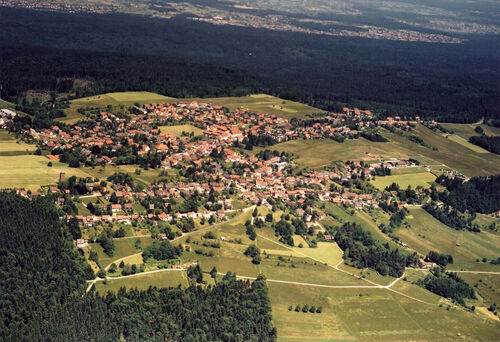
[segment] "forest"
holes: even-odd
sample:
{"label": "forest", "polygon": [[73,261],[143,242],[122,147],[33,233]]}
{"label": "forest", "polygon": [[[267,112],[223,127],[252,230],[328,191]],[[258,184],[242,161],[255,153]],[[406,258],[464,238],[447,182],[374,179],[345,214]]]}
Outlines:
{"label": "forest", "polygon": [[418,255],[412,254],[402,251],[398,248],[390,248],[389,244],[382,244],[373,239],[370,233],[366,231],[356,223],[347,222],[336,231],[335,240],[340,248],[344,251],[344,258],[350,261],[355,267],[363,268],[367,267],[375,270],[382,275],[389,275],[394,277],[398,277],[402,276],[406,266],[415,265],[418,261]]}
{"label": "forest", "polygon": [[436,179],[436,182],[446,187],[447,191],[439,192],[439,200],[440,200],[463,213],[467,212],[474,213],[476,212],[484,214],[492,213],[500,210],[500,175],[488,177],[474,177],[466,182],[458,178],[451,179],[445,176],[441,176]]}
{"label": "forest", "polygon": [[440,268],[433,268],[427,276],[422,280],[417,281],[417,284],[432,292],[444,297],[452,299],[462,305],[465,305],[464,299],[475,299],[477,298],[475,294],[474,289],[455,273],[442,271]]}
{"label": "forest", "polygon": [[29,89],[65,92],[71,84],[67,79],[86,80],[75,86],[76,96],[80,97],[111,91],[146,90],[176,97],[236,96],[260,92],[302,102],[326,110],[333,110],[342,105],[369,107],[379,115],[407,114],[453,122],[475,122],[482,118],[498,118],[499,91],[495,84],[498,59],[492,46],[496,44],[493,37],[476,37],[469,42],[456,45],[380,41],[358,38],[331,38],[298,33],[216,25],[193,21],[181,16],[168,20],[129,15],[70,14],[9,8],[2,8],[3,29],[0,33],[0,73],[3,88],[1,97],[15,102]]}
{"label": "forest", "polygon": [[12,193],[0,192],[0,340],[5,341],[170,341],[220,340],[229,341],[272,341],[276,339],[276,330],[271,322],[270,305],[265,279],[261,276],[253,282],[236,280],[235,274],[229,272],[213,286],[203,287],[192,284],[188,289],[174,288],[164,289],[150,288],[144,291],[120,289],[116,294],[112,293],[102,296],[92,290],[82,297],[86,286],[86,279],[93,279],[94,275],[84,258],[77,253],[67,227],[61,223],[53,201],[47,197],[35,198],[31,201]]}
{"label": "forest", "polygon": [[491,137],[483,135],[481,136],[472,136],[469,138],[469,142],[476,145],[481,147],[493,153],[500,154],[500,137],[496,136]]}

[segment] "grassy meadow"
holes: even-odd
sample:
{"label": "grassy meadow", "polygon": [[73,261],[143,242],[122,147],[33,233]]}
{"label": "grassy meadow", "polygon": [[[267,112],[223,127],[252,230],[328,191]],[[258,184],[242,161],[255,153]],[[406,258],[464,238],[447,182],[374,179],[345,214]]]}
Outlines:
{"label": "grassy meadow", "polygon": [[500,128],[490,126],[483,124],[479,125],[475,124],[467,124],[445,123],[441,123],[442,126],[448,129],[452,130],[459,136],[467,140],[472,136],[478,135],[478,133],[474,131],[477,126],[481,127],[486,135],[491,136],[496,136],[500,135]]}
{"label": "grassy meadow", "polygon": [[117,107],[121,105],[126,106],[130,106],[137,102],[141,104],[156,103],[160,103],[164,102],[171,103],[182,101],[190,101],[194,100],[224,106],[232,110],[239,108],[243,108],[256,112],[273,114],[285,118],[290,119],[296,117],[302,117],[306,114],[323,112],[322,110],[297,102],[282,99],[272,96],[264,94],[257,94],[239,97],[199,98],[178,99],[149,92],[124,92],[110,93],[72,100],[69,108],[65,111],[66,117],[57,120],[67,123],[76,122],[84,117],[77,110],[80,108],[101,108],[105,110],[107,106]]}
{"label": "grassy meadow", "polygon": [[[425,255],[431,250],[453,255],[454,263],[449,265],[447,269],[456,270],[500,271],[500,266],[482,262],[482,258],[495,259],[500,255],[500,234],[483,229],[480,233],[474,233],[466,231],[458,231],[443,224],[427,213],[424,209],[417,207],[409,207],[410,215],[407,220],[411,228],[400,228],[393,234],[399,237],[402,241],[408,244],[409,248],[416,250],[420,254]],[[476,262],[477,258],[481,262]]]}
{"label": "grassy meadow", "polygon": [[121,105],[126,106],[131,106],[135,103],[145,104],[165,102],[173,99],[173,98],[149,92],[118,92],[114,93],[109,93],[83,98],[72,100],[69,108],[65,110],[66,117],[58,119],[59,121],[67,123],[75,122],[85,117],[76,111],[80,108],[101,108],[105,110],[107,106],[117,107]]}
{"label": "grassy meadow", "polygon": [[199,128],[192,125],[187,124],[185,125],[164,126],[160,126],[159,128],[162,133],[167,133],[178,137],[182,136],[182,132],[188,133],[192,133],[196,136],[202,135],[203,131],[203,130]]}
{"label": "grassy meadow", "polygon": [[433,184],[436,177],[432,173],[428,172],[425,169],[419,168],[417,169],[422,172],[396,174],[392,174],[389,176],[384,176],[382,177],[378,176],[373,180],[369,182],[381,191],[393,183],[397,183],[401,188],[407,188],[410,184],[414,188],[421,186],[425,188],[429,188]]}
{"label": "grassy meadow", "polygon": [[110,279],[105,282],[101,281],[95,284],[97,292],[103,293],[110,292],[117,292],[121,287],[125,287],[128,289],[136,288],[140,290],[147,290],[150,286],[154,286],[160,288],[176,287],[180,285],[184,288],[188,286],[188,279],[185,271],[178,270],[180,271],[168,271],[146,274],[138,274],[132,277],[117,279]]}
{"label": "grassy meadow", "polygon": [[0,130],[0,156],[7,156],[26,155],[30,154],[37,149],[36,145],[28,144],[22,141],[16,139],[14,135],[10,134],[5,130]]}
{"label": "grassy meadow", "polygon": [[196,100],[224,106],[234,111],[237,108],[244,108],[254,112],[274,114],[274,115],[288,119],[304,117],[305,114],[319,113],[325,111],[301,103],[283,99],[265,94],[255,94],[247,96],[235,97],[205,98]]}
{"label": "grassy meadow", "polygon": [[89,175],[79,168],[69,168],[66,163],[54,162],[52,167],[47,166],[49,161],[45,156],[29,155],[19,155],[17,156],[0,156],[0,189],[7,188],[23,188],[31,190],[38,190],[42,185],[55,184],[58,182],[60,172],[63,171],[66,173],[66,177],[74,176],[81,177],[88,177]]}

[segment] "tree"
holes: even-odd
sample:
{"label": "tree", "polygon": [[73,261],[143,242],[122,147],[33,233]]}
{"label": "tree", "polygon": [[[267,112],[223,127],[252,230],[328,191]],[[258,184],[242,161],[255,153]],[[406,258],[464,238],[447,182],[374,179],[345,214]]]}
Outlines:
{"label": "tree", "polygon": [[215,266],[214,266],[210,272],[211,277],[214,279],[216,278],[217,274],[217,270]]}
{"label": "tree", "polygon": [[120,268],[124,268],[125,264],[124,265],[124,261],[121,261],[119,265]]}
{"label": "tree", "polygon": [[188,277],[193,280],[197,283],[202,283],[203,281],[203,276],[201,268],[198,263],[196,265],[188,267],[187,274]]}
{"label": "tree", "polygon": [[268,213],[265,218],[265,221],[268,222],[273,222],[273,215],[270,213]]}
{"label": "tree", "polygon": [[302,312],[307,313],[309,310],[309,305],[307,304],[305,304],[302,309]]}
{"label": "tree", "polygon": [[292,311],[293,309],[292,305],[291,305],[288,307],[288,311]]}
{"label": "tree", "polygon": [[68,221],[68,230],[73,239],[73,240],[80,239],[82,236],[81,231],[79,225],[78,219],[75,217],[71,217]]}
{"label": "tree", "polygon": [[108,269],[109,273],[115,273],[117,269],[117,265],[114,263],[113,262],[110,266],[109,271]]}
{"label": "tree", "polygon": [[309,312],[311,313],[315,313],[316,311],[316,309],[314,305],[310,307]]}
{"label": "tree", "polygon": [[322,307],[320,306],[316,309],[316,313],[322,313]]}
{"label": "tree", "polygon": [[301,308],[300,305],[298,305],[295,307],[295,311],[297,312],[300,312]]}
{"label": "tree", "polygon": [[255,264],[260,264],[261,262],[261,256],[259,255],[255,255],[252,260],[252,263]]}
{"label": "tree", "polygon": [[246,249],[244,253],[245,255],[254,258],[252,257],[256,257],[255,256],[260,254],[260,249],[254,245],[252,244],[253,245],[249,245],[247,249]]}
{"label": "tree", "polygon": [[256,207],[252,213],[252,215],[254,218],[258,216],[258,211]]}

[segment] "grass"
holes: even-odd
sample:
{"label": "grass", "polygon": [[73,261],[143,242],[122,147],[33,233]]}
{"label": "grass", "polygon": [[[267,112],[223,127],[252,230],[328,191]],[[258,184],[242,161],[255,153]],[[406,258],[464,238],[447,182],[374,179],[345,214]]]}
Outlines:
{"label": "grass", "polygon": [[288,119],[295,118],[299,118],[303,117],[307,114],[324,112],[323,110],[300,103],[283,99],[265,94],[255,94],[247,96],[235,97],[205,98],[197,100],[227,107],[231,110],[235,110],[237,108],[244,108],[254,112],[274,114],[274,115]]}
{"label": "grass", "polygon": [[107,284],[101,281],[95,284],[97,292],[99,292],[103,294],[107,292],[117,292],[122,287],[129,289],[136,288],[140,290],[145,290],[152,286],[160,288],[176,287],[180,285],[184,288],[188,286],[187,276],[185,271],[166,271],[164,272],[160,272],[149,274],[139,274],[139,275],[123,279],[117,279],[107,280]]}
{"label": "grass", "polygon": [[[444,123],[440,123],[444,127],[453,130],[457,135],[467,140],[470,136],[480,135],[473,130],[479,125],[476,124],[466,124]],[[483,130],[486,135],[491,136],[500,135],[500,128],[493,127],[483,124],[479,126],[482,126]]]}
{"label": "grass", "polygon": [[131,106],[135,103],[145,104],[150,103],[159,103],[174,99],[173,98],[149,92],[118,92],[114,93],[110,93],[72,100],[69,108],[65,111],[66,117],[57,120],[67,123],[77,121],[84,118],[77,110],[80,108],[93,108],[97,107],[105,110],[107,106],[117,107],[121,105],[126,106]]}
{"label": "grass", "polygon": [[[409,209],[411,217],[406,220],[410,225],[410,229],[402,228],[394,233],[411,248],[415,250],[420,254],[425,255],[431,250],[453,255],[454,260],[454,264],[449,265],[447,269],[456,270],[500,271],[500,266],[475,261],[484,257],[489,260],[496,258],[500,255],[500,234],[485,230],[480,233],[474,233],[466,231],[458,231],[443,224],[434,218],[423,209],[410,207]],[[458,242],[461,246],[455,246]]]}
{"label": "grass", "polygon": [[[457,333],[466,339],[494,340],[498,339],[498,329],[500,325],[492,320],[484,319],[478,314],[468,313],[461,309],[452,309],[448,311],[443,307],[421,303],[386,290],[366,289],[329,289],[268,282],[274,322],[277,328],[279,341],[337,341],[360,340],[364,341],[379,340],[418,340],[423,341],[457,339]],[[291,304],[294,309],[297,304],[322,306],[322,314],[303,313],[287,310]],[[416,286],[406,283],[412,292],[421,290]]]}
{"label": "grass", "polygon": [[126,106],[131,106],[136,102],[141,104],[166,102],[171,103],[182,101],[189,101],[193,100],[210,103],[227,107],[233,110],[237,108],[245,108],[251,111],[273,114],[285,118],[290,119],[296,117],[302,117],[306,114],[323,112],[322,110],[297,102],[282,99],[272,96],[264,94],[256,94],[247,96],[239,97],[201,98],[178,99],[148,92],[119,92],[103,94],[74,100],[72,100],[69,108],[65,111],[66,117],[57,120],[67,123],[74,122],[84,118],[78,111],[79,108],[101,108],[105,110],[107,106],[111,106],[115,108],[121,105]]}
{"label": "grass", "polygon": [[416,132],[425,143],[438,149],[437,151],[431,149],[412,142],[405,138],[392,133],[384,133],[393,143],[405,148],[408,150],[408,155],[419,160],[419,155],[429,159],[423,163],[427,163],[434,161],[432,164],[444,164],[452,168],[457,170],[470,177],[474,176],[491,175],[500,173],[500,157],[492,153],[478,153],[454,141],[432,131],[417,123]]}
{"label": "grass", "polygon": [[17,140],[14,135],[10,134],[5,130],[0,130],[0,156],[10,156],[23,155],[27,155],[36,150],[36,145],[28,144],[22,141]]}
{"label": "grass", "polygon": [[81,169],[75,168],[69,168],[65,163],[54,162],[52,167],[47,166],[49,160],[43,156],[29,155],[21,155],[17,156],[0,156],[0,189],[5,188],[23,188],[33,190],[38,190],[42,185],[57,184],[60,172],[63,171],[66,173],[66,177],[74,176],[81,177],[86,177],[90,176]]}
{"label": "grass", "polygon": [[[291,153],[297,157],[296,161],[301,167],[318,168],[327,166],[338,160],[375,161],[396,157],[412,157],[425,164],[436,165],[443,168],[447,165],[461,172],[467,176],[491,175],[500,173],[500,157],[491,153],[478,153],[450,139],[444,137],[420,125],[416,125],[418,134],[428,145],[436,147],[438,151],[433,150],[410,141],[406,138],[385,131],[384,135],[392,141],[383,143],[372,142],[362,138],[350,140],[340,143],[328,139],[314,140],[293,140],[272,146],[273,150]],[[253,152],[258,153],[263,148],[255,148]]]}
{"label": "grass", "polygon": [[159,128],[161,132],[170,134],[178,137],[182,136],[183,132],[187,133],[191,133],[193,132],[195,136],[197,136],[202,135],[203,131],[203,130],[199,128],[192,125],[187,124],[185,125],[164,126],[160,126]]}
{"label": "grass", "polygon": [[[102,247],[97,243],[91,243],[90,246],[98,253],[99,261],[102,267],[105,267],[110,264],[116,260],[141,252],[141,250],[135,248],[135,244],[136,238],[129,238],[123,239],[114,239],[115,249],[115,253],[111,257],[104,253]],[[140,237],[141,243],[142,249],[153,242],[152,238],[148,237]]]}
{"label": "grass", "polygon": [[0,109],[6,108],[9,109],[15,109],[16,106],[13,103],[0,99]]}
{"label": "grass", "polygon": [[401,188],[406,189],[410,184],[414,188],[421,186],[425,188],[429,188],[433,183],[436,177],[432,173],[426,172],[424,169],[424,172],[403,174],[386,176],[382,177],[377,176],[375,180],[369,181],[377,188],[382,190],[389,186],[393,183],[397,183]]}
{"label": "grass", "polygon": [[466,147],[475,152],[480,153],[488,153],[488,151],[479,146],[473,144],[469,142],[460,136],[459,136],[455,134],[451,135],[448,135],[447,138],[460,144],[465,147]]}
{"label": "grass", "polygon": [[[119,172],[124,172],[129,174],[137,181],[144,185],[148,185],[156,179],[160,173],[160,169],[150,169],[148,170],[140,169],[140,175],[135,174],[135,170],[140,168],[138,165],[122,165],[116,166],[108,165],[105,167],[82,167],[81,169],[93,177],[103,180],[112,175]],[[176,173],[172,170],[172,174]]]}
{"label": "grass", "polygon": [[[339,143],[332,140],[323,139],[319,140],[293,140],[268,147],[267,149],[277,150],[281,152],[286,152],[294,154],[297,158],[295,161],[304,168],[321,168],[332,164],[332,162],[340,160],[378,160],[407,155],[407,151],[391,143],[377,143],[371,142],[363,138],[347,140],[343,143]],[[266,148],[257,148],[253,150],[256,154],[261,150]]]}

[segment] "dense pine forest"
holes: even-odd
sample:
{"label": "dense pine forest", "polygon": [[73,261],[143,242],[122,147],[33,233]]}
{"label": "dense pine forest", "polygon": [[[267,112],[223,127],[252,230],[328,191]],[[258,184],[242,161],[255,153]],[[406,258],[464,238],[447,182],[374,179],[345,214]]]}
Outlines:
{"label": "dense pine forest", "polygon": [[15,102],[29,89],[64,92],[72,84],[65,79],[86,80],[75,88],[78,97],[111,91],[146,90],[176,97],[201,96],[231,96],[262,92],[305,103],[327,110],[334,110],[343,105],[368,107],[381,115],[408,114],[454,122],[475,122],[482,118],[498,118],[499,94],[495,84],[498,61],[494,50],[495,42],[492,37],[477,37],[463,44],[456,45],[379,41],[357,38],[329,38],[298,33],[215,25],[193,21],[181,16],[168,20],[129,15],[70,14],[7,8],[1,8],[3,29],[0,33],[0,74],[2,81],[1,97]]}
{"label": "dense pine forest", "polygon": [[92,292],[82,297],[86,284],[85,279],[94,279],[94,274],[83,258],[75,250],[67,227],[60,222],[55,206],[50,198],[36,198],[30,201],[14,194],[2,192],[0,196],[0,341],[118,341],[121,337],[129,341],[173,341],[215,340],[234,341],[271,341],[276,339],[276,331],[271,322],[270,306],[265,280],[259,277],[254,283],[237,281],[234,274],[228,274],[213,287],[204,288],[192,286],[185,290],[179,288],[163,289],[152,288],[142,291],[121,289],[117,294],[108,294],[104,297]]}

